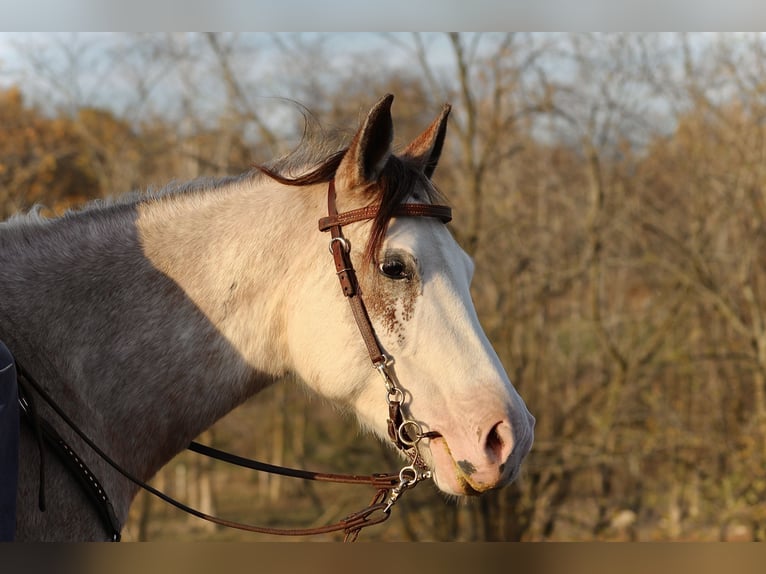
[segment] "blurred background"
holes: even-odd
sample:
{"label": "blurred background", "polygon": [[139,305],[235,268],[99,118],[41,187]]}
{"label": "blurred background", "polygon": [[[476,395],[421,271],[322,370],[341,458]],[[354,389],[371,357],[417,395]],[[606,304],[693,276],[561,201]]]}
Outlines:
{"label": "blurred background", "polygon": [[[477,263],[472,293],[485,329],[519,392],[537,418],[536,441],[521,477],[513,486],[477,499],[454,501],[425,484],[407,494],[384,525],[362,531],[362,540],[762,540],[766,532],[766,39],[762,34],[601,34],[511,33],[272,33],[196,33],[0,34],[0,220],[38,205],[50,217],[90,200],[204,175],[235,174],[293,149],[300,142],[309,116],[327,130],[354,130],[365,111],[387,91],[395,94],[396,143],[404,144],[426,127],[446,101],[454,105],[447,140],[435,181],[454,206],[453,234]],[[204,434],[202,441],[269,462],[329,472],[387,472],[399,467],[391,449],[357,430],[356,422],[307,392],[299,381],[286,380],[245,404]],[[264,525],[317,527],[365,506],[372,492],[264,475],[227,467],[186,452],[155,476],[154,485],[207,512]],[[269,540],[262,536],[211,527],[141,493],[132,508],[125,540]]]}

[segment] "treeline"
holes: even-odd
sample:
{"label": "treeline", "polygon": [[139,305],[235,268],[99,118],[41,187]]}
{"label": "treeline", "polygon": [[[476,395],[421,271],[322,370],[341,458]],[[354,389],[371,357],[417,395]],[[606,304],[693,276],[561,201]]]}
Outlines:
{"label": "treeline", "polygon": [[[45,87],[62,80],[28,53],[30,68],[40,69],[32,105],[22,82],[0,94],[0,210],[4,217],[42,202],[55,213],[85,200],[204,174],[235,173],[290,149],[302,137],[305,113],[292,103],[255,97],[271,89],[300,102],[328,129],[355,126],[361,112],[385,92],[396,93],[397,141],[409,141],[447,100],[454,105],[447,145],[435,179],[455,207],[454,234],[477,262],[473,294],[483,323],[511,377],[538,420],[535,445],[522,477],[511,488],[456,505],[425,487],[407,494],[394,518],[367,538],[450,540],[633,539],[761,539],[766,533],[766,86],[766,38],[759,36],[524,34],[375,35],[374,41],[395,56],[389,62],[370,50],[333,46],[334,37],[273,36],[268,67],[249,36],[205,35],[120,37],[135,69],[171,68],[182,90],[176,115],[159,113],[143,84],[140,103],[118,111],[82,105],[45,106]],[[308,398],[298,384],[286,383],[235,412],[211,431],[218,444],[280,463],[362,472],[394,468],[395,460],[388,450],[354,431],[354,423]],[[365,501],[342,490],[328,497],[306,484],[234,474],[217,466],[202,468],[184,455],[157,478],[184,493],[203,476],[208,495],[193,494],[236,518],[312,523],[338,518]],[[130,530],[137,539],[185,535],[231,537],[232,533],[192,533],[186,519],[141,498]],[[220,93],[220,110],[200,116],[196,107],[213,84]]]}
{"label": "treeline", "polygon": [[0,143],[0,218],[4,219],[15,213],[26,211],[36,205],[49,209],[51,213],[60,213],[92,199],[118,195],[129,191],[163,184],[174,178],[192,178],[202,174],[219,173],[227,169],[244,170],[252,159],[241,134],[212,129],[196,133],[180,141],[175,127],[156,119],[135,126],[118,117],[111,110],[86,107],[78,109],[74,115],[62,114],[51,115],[26,102],[21,87],[13,86],[0,92],[0,123],[3,133]]}

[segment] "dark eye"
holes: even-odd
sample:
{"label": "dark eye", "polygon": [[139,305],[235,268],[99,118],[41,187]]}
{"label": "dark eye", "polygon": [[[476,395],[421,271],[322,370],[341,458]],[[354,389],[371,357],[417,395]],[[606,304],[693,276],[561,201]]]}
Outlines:
{"label": "dark eye", "polygon": [[385,276],[391,279],[407,279],[409,276],[404,262],[398,259],[387,259],[379,265],[380,272]]}

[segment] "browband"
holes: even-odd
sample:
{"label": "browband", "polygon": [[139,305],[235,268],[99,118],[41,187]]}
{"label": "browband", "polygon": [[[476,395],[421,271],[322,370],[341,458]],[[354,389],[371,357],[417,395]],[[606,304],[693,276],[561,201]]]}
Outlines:
{"label": "browband", "polygon": [[[380,206],[374,205],[365,207],[341,213],[333,213],[319,219],[319,230],[324,232],[334,227],[341,227],[350,223],[373,219],[377,216]],[[393,216],[411,216],[434,217],[446,224],[452,220],[452,211],[449,206],[436,204],[404,203],[394,209]],[[334,183],[331,180],[327,194],[332,198],[330,211],[334,211],[335,196]]]}

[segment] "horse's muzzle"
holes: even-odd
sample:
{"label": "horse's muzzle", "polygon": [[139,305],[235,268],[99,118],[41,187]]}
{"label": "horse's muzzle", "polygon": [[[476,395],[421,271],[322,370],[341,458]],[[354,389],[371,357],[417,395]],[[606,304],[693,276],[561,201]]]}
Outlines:
{"label": "horse's muzzle", "polygon": [[488,424],[476,426],[472,437],[455,433],[437,432],[429,442],[435,480],[440,489],[451,494],[464,495],[474,495],[505,486],[514,480],[518,475],[522,462],[530,450],[533,442],[535,418],[526,411],[514,424],[507,418],[490,420]]}

